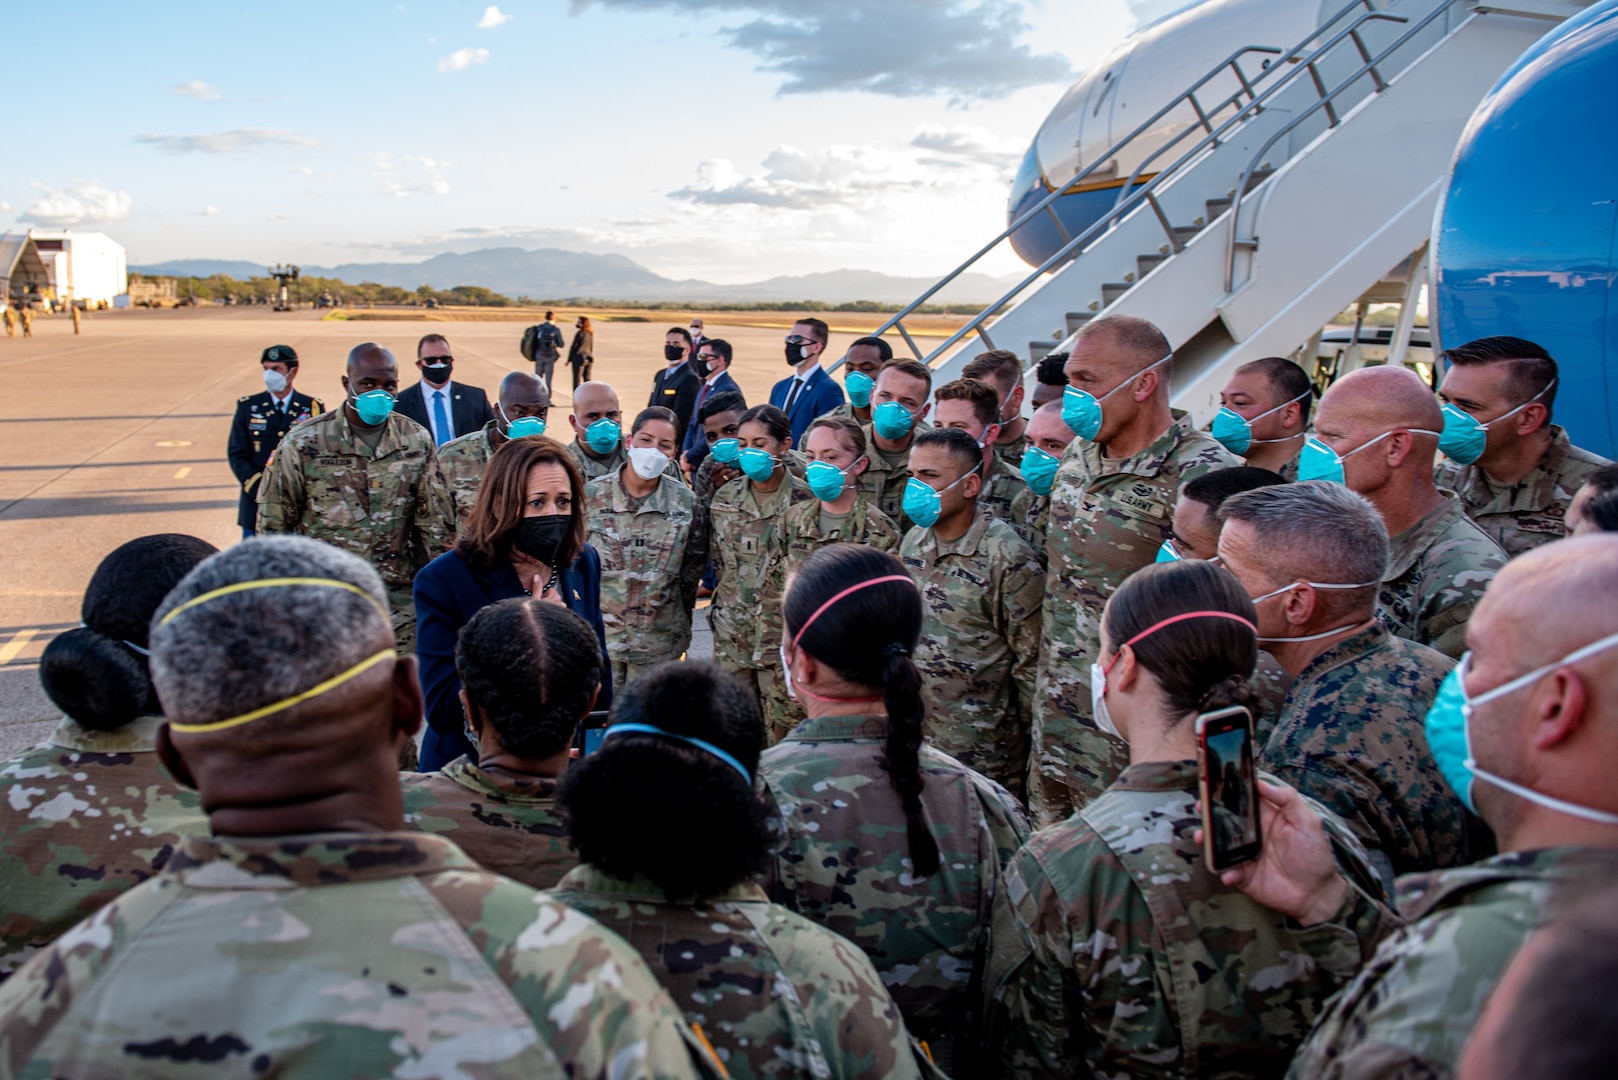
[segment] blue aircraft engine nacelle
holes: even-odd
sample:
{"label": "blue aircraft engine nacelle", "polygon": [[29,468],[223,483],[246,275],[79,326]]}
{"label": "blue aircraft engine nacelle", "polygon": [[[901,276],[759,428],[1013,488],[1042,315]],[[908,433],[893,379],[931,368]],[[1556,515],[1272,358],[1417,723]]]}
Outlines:
{"label": "blue aircraft engine nacelle", "polygon": [[1618,138],[1611,112],[1618,93],[1618,0],[1604,0],[1555,28],[1525,53],[1485,97],[1462,135],[1433,228],[1436,340],[1451,346],[1485,336],[1512,335],[1540,343],[1559,362],[1560,380],[1555,392],[1554,415],[1576,444],[1607,457],[1618,457],[1612,361],[1618,360],[1618,319],[1614,319],[1615,223],[1618,219]]}

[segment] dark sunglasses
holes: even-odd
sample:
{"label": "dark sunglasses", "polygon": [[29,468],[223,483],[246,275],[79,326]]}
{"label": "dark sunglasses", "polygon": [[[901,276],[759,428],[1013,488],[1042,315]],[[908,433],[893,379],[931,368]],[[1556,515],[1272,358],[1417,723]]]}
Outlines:
{"label": "dark sunglasses", "polygon": [[799,346],[817,343],[813,338],[796,335],[790,335],[785,338],[785,343]]}

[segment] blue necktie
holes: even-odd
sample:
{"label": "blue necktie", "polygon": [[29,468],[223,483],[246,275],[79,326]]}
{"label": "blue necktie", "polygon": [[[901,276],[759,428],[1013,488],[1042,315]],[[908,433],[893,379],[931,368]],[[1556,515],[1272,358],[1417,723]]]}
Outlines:
{"label": "blue necktie", "polygon": [[444,403],[444,394],[442,390],[436,390],[434,394],[434,412],[436,444],[441,445],[450,439],[450,425]]}

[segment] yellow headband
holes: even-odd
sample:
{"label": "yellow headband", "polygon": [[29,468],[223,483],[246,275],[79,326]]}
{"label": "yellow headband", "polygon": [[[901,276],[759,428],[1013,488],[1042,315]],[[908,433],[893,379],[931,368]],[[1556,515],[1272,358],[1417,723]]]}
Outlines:
{"label": "yellow headband", "polygon": [[158,625],[165,625],[186,610],[217,598],[240,592],[264,588],[290,586],[309,586],[335,588],[351,592],[364,598],[377,607],[385,617],[390,617],[387,609],[370,593],[351,583],[334,579],[305,577],[282,577],[241,582],[215,589],[188,600],[166,614]]}
{"label": "yellow headband", "polygon": [[286,709],[323,694],[356,677],[385,659],[396,657],[396,651],[388,647],[344,671],[318,684],[310,689],[240,715],[212,722],[194,724],[170,723],[171,731],[186,733],[213,732],[241,725]]}

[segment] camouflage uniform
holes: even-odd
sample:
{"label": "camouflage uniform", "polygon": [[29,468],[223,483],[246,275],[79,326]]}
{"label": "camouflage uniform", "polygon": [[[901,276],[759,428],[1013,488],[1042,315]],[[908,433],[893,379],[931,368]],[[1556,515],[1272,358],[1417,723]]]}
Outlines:
{"label": "camouflage uniform", "polygon": [[923,632],[914,658],[924,680],[929,734],[934,745],[1020,797],[1027,777],[1030,721],[1035,686],[1044,578],[1033,552],[1004,521],[981,511],[965,534],[953,541],[940,541],[934,529],[912,528],[906,536],[899,557],[922,591],[925,607]]}
{"label": "camouflage uniform", "polygon": [[1100,617],[1106,601],[1128,575],[1151,563],[1171,530],[1172,511],[1181,485],[1209,472],[1240,463],[1211,437],[1195,429],[1186,413],[1175,410],[1172,424],[1157,440],[1131,458],[1107,459],[1097,444],[1076,439],[1064,454],[1051,492],[1047,538],[1047,594],[1034,719],[1029,803],[1037,824],[1052,824],[1106,789],[1128,763],[1124,742],[1097,730],[1090,716],[1089,667],[1099,656]]}
{"label": "camouflage uniform", "polygon": [[871,422],[869,415],[863,419],[855,415],[854,406],[846,401],[820,415],[815,419],[850,419],[863,426],[869,426]]}
{"label": "camouflage uniform", "polygon": [[1293,683],[1292,676],[1282,668],[1270,653],[1262,649],[1258,653],[1255,669],[1249,681],[1259,699],[1259,704],[1253,718],[1255,747],[1262,749],[1268,742],[1282,711],[1286,697]]}
{"label": "camouflage uniform", "polygon": [[1357,885],[1335,919],[1306,929],[1220,882],[1192,837],[1200,825],[1197,764],[1191,760],[1132,763],[1109,789],[1067,820],[1037,832],[1006,869],[996,898],[984,985],[988,1037],[1004,1075],[1046,1076],[1250,1078],[1279,1075],[1325,1003],[1370,954],[1385,912],[1371,900],[1381,889],[1363,851],[1328,813],[1325,817],[1342,874]]}
{"label": "camouflage uniform", "polygon": [[159,877],[119,898],[64,935],[0,987],[0,1075],[213,1077],[225,1074],[290,1077],[698,1075],[683,1019],[633,949],[594,922],[524,886],[478,869],[449,840],[413,833],[313,833],[294,837],[188,839]]}
{"label": "camouflage uniform", "polygon": [[924,742],[920,752],[924,817],[940,849],[940,871],[922,880],[911,877],[906,824],[900,800],[883,765],[887,719],[879,715],[811,717],[763,755],[758,771],[781,814],[785,836],[774,867],[774,887],[781,903],[852,941],[876,965],[913,1034],[933,1046],[948,1072],[952,1038],[966,1029],[979,997],[973,971],[1000,871],[1028,836],[1027,820],[1017,800],[1002,788]]}
{"label": "camouflage uniform", "polygon": [[1444,503],[1403,533],[1390,538],[1388,566],[1379,595],[1381,617],[1393,634],[1434,648],[1455,660],[1465,651],[1465,625],[1490,581],[1507,560],[1505,553],[1465,516],[1459,498],[1446,493]]}
{"label": "camouflage uniform", "polygon": [[418,569],[448,548],[456,533],[454,504],[434,454],[432,434],[398,412],[390,415],[374,453],[356,435],[342,407],[299,423],[289,431],[269,463],[258,491],[258,534],[298,533],[332,544],[371,563],[387,588],[395,633],[402,651],[414,650],[415,612],[411,586]]}
{"label": "camouflage uniform", "polygon": [[1024,455],[1028,447],[1033,444],[1026,432],[1016,439],[1004,444],[997,443],[994,448],[996,455],[1002,463],[1019,469]]}
{"label": "camouflage uniform", "polygon": [[623,880],[586,864],[571,870],[551,896],[600,922],[629,942],[712,1045],[733,1080],[773,1077],[858,1078],[915,1077],[920,1075],[901,1016],[871,962],[850,943],[818,925],[775,904],[751,881],[737,884],[720,895],[689,903],[672,902],[664,891],[645,877]]}
{"label": "camouflage uniform", "polygon": [[585,488],[590,542],[600,554],[602,569],[600,600],[615,688],[625,686],[645,667],[681,657],[691,641],[691,609],[708,559],[707,519],[696,513],[694,494],[684,484],[664,474],[648,497],[637,501],[624,489],[621,469],[589,483]]}
{"label": "camouflage uniform", "polygon": [[1370,852],[1383,877],[1391,884],[1392,875],[1460,865],[1466,861],[1466,812],[1437,769],[1424,736],[1424,716],[1452,664],[1436,651],[1396,637],[1374,624],[1325,650],[1305,667],[1288,692],[1278,721],[1261,754],[1264,767],[1335,812]]}
{"label": "camouflage uniform", "polygon": [[[439,464],[452,498],[458,525],[464,524],[474,506],[484,471],[497,446],[494,441],[498,433],[498,421],[491,420],[481,429],[458,437],[438,447],[436,452]],[[501,436],[501,445],[508,440]]]}
{"label": "camouflage uniform", "polygon": [[1590,474],[1611,462],[1573,445],[1561,425],[1550,426],[1553,441],[1536,467],[1517,484],[1503,488],[1495,485],[1478,463],[1463,466],[1444,457],[1435,468],[1435,479],[1439,487],[1457,493],[1468,517],[1511,557],[1565,536],[1565,514],[1574,496]]}
{"label": "camouflage uniform", "polygon": [[464,754],[433,773],[401,773],[406,827],[449,839],[479,866],[537,889],[553,888],[578,861],[567,840],[567,833],[554,802],[559,779],[485,771]]}
{"label": "camouflage uniform", "polygon": [[1042,569],[1047,565],[1047,529],[1049,517],[1050,497],[1037,495],[1025,486],[1017,495],[1013,502],[1010,517],[1006,520],[1015,529],[1019,536],[1033,548]]}
{"label": "camouflage uniform", "polygon": [[862,494],[869,499],[902,530],[908,531],[912,524],[903,511],[903,495],[910,476],[908,469],[908,449],[897,464],[891,465],[877,447],[871,423],[861,426],[867,442],[868,469],[861,475],[859,483]]}
{"label": "camouflage uniform", "polygon": [[993,458],[986,484],[979,496],[979,505],[988,510],[997,518],[1009,524],[1014,520],[1013,505],[1022,491],[1029,490],[1020,472],[1015,466],[997,458]]}
{"label": "camouflage uniform", "polygon": [[65,718],[46,743],[25,751],[0,766],[0,980],[84,917],[161,870],[186,833],[207,831],[207,822],[196,793],[180,786],[163,769],[155,752],[155,734],[162,717],[143,717],[113,731],[93,731]]}
{"label": "camouflage uniform", "polygon": [[747,477],[737,477],[716,492],[711,503],[710,548],[717,581],[709,613],[715,663],[742,678],[758,694],[761,710],[773,694],[785,698],[778,652],[782,639],[779,586],[782,578],[772,572],[774,563],[784,556],[780,538],[786,512],[792,505],[807,502],[819,506],[804,482],[788,470],[776,491],[761,494]]}
{"label": "camouflage uniform", "polygon": [[1579,884],[1609,882],[1618,874],[1618,850],[1563,847],[1500,855],[1473,865],[1400,880],[1397,906],[1409,925],[1387,939],[1320,1020],[1295,1059],[1289,1076],[1302,1080],[1367,1080],[1386,1077],[1435,1078],[1452,1076],[1463,1045],[1498,979],[1529,933],[1556,913],[1559,897],[1577,894]]}

